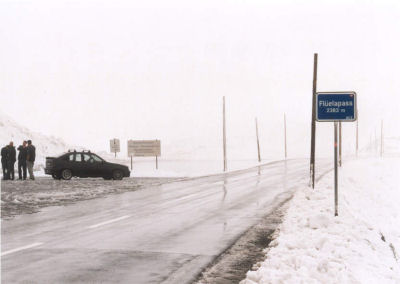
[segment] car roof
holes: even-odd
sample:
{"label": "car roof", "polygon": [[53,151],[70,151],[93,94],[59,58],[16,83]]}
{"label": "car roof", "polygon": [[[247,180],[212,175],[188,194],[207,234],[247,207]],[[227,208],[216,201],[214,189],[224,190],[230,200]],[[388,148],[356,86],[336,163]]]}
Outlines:
{"label": "car roof", "polygon": [[65,153],[67,154],[76,153],[88,153],[95,154],[89,150],[75,151],[77,150],[67,150],[69,151]]}

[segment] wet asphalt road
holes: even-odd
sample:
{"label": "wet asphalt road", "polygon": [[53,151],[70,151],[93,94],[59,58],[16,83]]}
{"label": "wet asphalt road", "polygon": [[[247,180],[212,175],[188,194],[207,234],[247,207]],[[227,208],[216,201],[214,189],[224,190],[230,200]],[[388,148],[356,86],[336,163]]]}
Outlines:
{"label": "wet asphalt road", "polygon": [[[18,216],[10,220],[2,220],[2,252],[1,261],[2,283],[192,283],[201,271],[220,254],[233,244],[235,240],[255,224],[259,223],[262,217],[271,212],[284,200],[289,198],[295,190],[308,185],[308,160],[290,160],[277,162],[246,170],[220,175],[192,179],[153,186],[147,189],[113,195],[103,198],[82,201],[69,205],[43,208],[39,213]],[[331,162],[319,163],[320,174],[328,171]]]}

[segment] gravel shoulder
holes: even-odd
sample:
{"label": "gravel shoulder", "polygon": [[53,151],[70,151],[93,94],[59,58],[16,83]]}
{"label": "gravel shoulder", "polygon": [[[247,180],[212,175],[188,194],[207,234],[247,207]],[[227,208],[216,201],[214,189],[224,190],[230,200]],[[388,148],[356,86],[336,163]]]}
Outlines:
{"label": "gravel shoulder", "polygon": [[51,206],[62,206],[84,200],[104,197],[108,195],[134,191],[171,182],[177,180],[177,178],[126,178],[121,181],[105,180],[99,178],[73,179],[68,181],[60,180],[56,180],[46,177],[40,177],[33,181],[29,180],[23,181],[18,180],[12,181],[1,181],[1,219],[9,219],[22,214],[32,214],[40,211],[40,208]]}

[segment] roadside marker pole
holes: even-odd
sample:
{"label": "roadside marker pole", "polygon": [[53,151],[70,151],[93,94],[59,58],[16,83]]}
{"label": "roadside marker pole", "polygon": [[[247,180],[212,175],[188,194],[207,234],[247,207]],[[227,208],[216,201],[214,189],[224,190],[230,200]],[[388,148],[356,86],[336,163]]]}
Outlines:
{"label": "roadside marker pole", "polygon": [[156,168],[158,171],[158,156],[156,154]]}
{"label": "roadside marker pole", "polygon": [[285,155],[285,159],[287,159],[287,141],[286,126],[286,115],[284,112],[284,143]]}
{"label": "roadside marker pole", "polygon": [[224,171],[228,170],[227,169],[227,164],[226,141],[226,127],[225,110],[225,96],[223,96],[223,149],[224,167]]}
{"label": "roadside marker pole", "polygon": [[337,146],[338,138],[337,140],[338,133],[337,129],[338,127],[338,123],[336,120],[334,123],[334,180],[335,194],[334,192],[335,197],[334,202],[335,200],[335,216],[338,216],[338,151]]}
{"label": "roadside marker pole", "polygon": [[133,168],[133,160],[132,155],[130,156],[131,160],[131,172]]}
{"label": "roadside marker pole", "polygon": [[340,120],[339,122],[339,165],[341,168],[342,164],[342,124]]}
{"label": "roadside marker pole", "polygon": [[260,149],[259,141],[258,128],[257,117],[255,118],[256,130],[256,134],[257,144],[258,158],[258,162],[261,162]]}
{"label": "roadside marker pole", "polygon": [[383,135],[383,120],[381,120],[381,148],[380,155],[382,158],[384,150]]}
{"label": "roadside marker pole", "polygon": [[313,189],[314,189],[315,179],[315,145],[316,123],[316,99],[317,77],[317,72],[318,54],[314,52],[314,59],[313,80],[312,101],[312,109],[311,130],[311,141],[310,162],[310,182]]}
{"label": "roadside marker pole", "polygon": [[356,129],[356,156],[358,156],[358,137],[359,139],[358,134],[358,111],[357,109],[357,114]]}

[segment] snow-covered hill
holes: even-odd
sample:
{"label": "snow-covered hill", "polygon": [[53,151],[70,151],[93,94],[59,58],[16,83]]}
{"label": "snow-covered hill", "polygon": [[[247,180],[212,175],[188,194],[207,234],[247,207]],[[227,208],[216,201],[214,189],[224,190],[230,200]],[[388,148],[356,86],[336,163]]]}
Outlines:
{"label": "snow-covered hill", "polygon": [[23,140],[31,140],[36,149],[37,156],[35,166],[36,170],[44,167],[45,163],[45,157],[50,155],[53,156],[61,153],[73,147],[68,146],[64,141],[58,138],[52,136],[48,136],[35,132],[31,131],[27,128],[21,125],[16,122],[10,117],[1,112],[0,113],[0,146],[2,147],[6,145],[11,141],[13,141],[16,148],[21,145]]}

